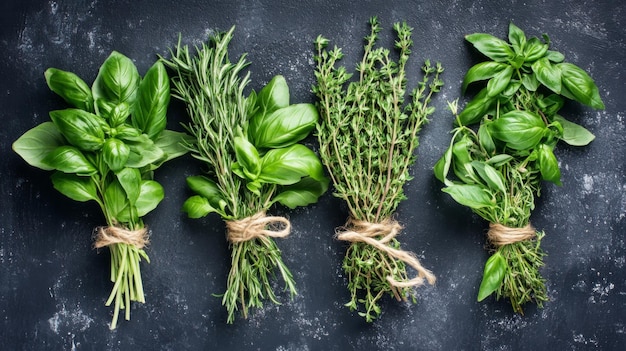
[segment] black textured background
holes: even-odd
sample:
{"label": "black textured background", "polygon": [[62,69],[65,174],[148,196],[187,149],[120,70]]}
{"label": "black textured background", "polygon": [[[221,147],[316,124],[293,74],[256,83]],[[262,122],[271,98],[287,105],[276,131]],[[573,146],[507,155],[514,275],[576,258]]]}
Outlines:
{"label": "black textured background", "polygon": [[[0,2],[0,250],[0,350],[576,350],[623,350],[626,343],[626,234],[625,119],[626,6],[623,1],[608,0],[556,1],[336,1],[328,0],[306,1],[11,1]],[[386,300],[381,319],[368,325],[342,305],[349,299],[340,267],[346,245],[333,239],[334,228],[343,224],[348,214],[340,202],[327,193],[317,205],[291,212],[276,208],[273,212],[290,216],[294,229],[292,236],[278,242],[297,282],[300,294],[291,302],[282,290],[278,297],[285,303],[254,311],[248,320],[237,319],[235,325],[225,325],[226,314],[215,294],[223,292],[230,259],[221,220],[213,215],[201,220],[189,220],[179,210],[188,195],[184,177],[198,173],[200,164],[187,157],[168,163],[155,174],[166,190],[166,199],[144,219],[152,227],[151,264],[142,266],[147,304],[132,304],[132,321],[121,321],[117,330],[108,331],[112,310],[103,305],[110,290],[108,252],[92,250],[91,232],[104,222],[96,205],[75,203],[53,190],[47,172],[31,168],[11,150],[11,143],[27,130],[49,119],[48,112],[66,105],[47,88],[42,72],[50,66],[75,72],[91,84],[102,61],[115,49],[134,60],[142,75],[160,54],[165,54],[176,44],[180,32],[184,43],[200,44],[211,32],[237,26],[230,56],[249,53],[252,88],[259,88],[275,74],[284,74],[291,88],[293,102],[313,102],[313,39],[321,33],[344,49],[349,69],[359,59],[369,16],[378,15],[384,28],[381,43],[391,44],[393,22],[405,20],[414,30],[415,50],[409,65],[411,84],[416,81],[422,60],[429,58],[444,64],[446,86],[434,102],[438,110],[422,132],[418,163],[411,169],[415,179],[406,186],[407,200],[401,206],[396,217],[406,228],[400,238],[405,248],[415,252],[438,277],[437,285],[419,288],[417,305]],[[531,36],[549,33],[553,47],[594,77],[607,108],[599,112],[569,103],[563,114],[591,130],[598,138],[585,149],[559,145],[557,155],[563,171],[563,187],[546,184],[531,221],[547,234],[542,245],[548,253],[544,273],[550,300],[543,309],[528,305],[523,316],[513,314],[508,303],[491,299],[478,304],[475,299],[487,253],[483,248],[486,224],[446,196],[430,171],[449,141],[452,118],[445,108],[447,101],[459,97],[463,74],[481,58],[464,42],[463,35],[483,31],[505,39],[510,20]],[[170,106],[169,127],[176,130],[184,119],[184,108],[176,102]]]}

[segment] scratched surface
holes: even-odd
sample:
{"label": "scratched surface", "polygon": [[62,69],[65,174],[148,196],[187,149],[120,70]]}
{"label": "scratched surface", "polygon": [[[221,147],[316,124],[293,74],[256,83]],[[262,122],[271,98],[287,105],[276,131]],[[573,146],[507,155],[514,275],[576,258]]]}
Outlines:
{"label": "scratched surface", "polygon": [[[623,350],[626,343],[626,178],[625,174],[626,58],[626,4],[619,1],[465,1],[176,1],[9,1],[0,3],[0,158],[0,348],[10,350],[471,350]],[[446,86],[434,102],[438,110],[422,132],[417,164],[411,170],[415,178],[405,187],[408,198],[400,207],[396,217],[406,228],[399,240],[439,277],[436,286],[419,287],[417,305],[385,300],[381,319],[368,325],[342,305],[349,299],[340,265],[346,246],[333,239],[334,228],[343,224],[348,214],[339,201],[327,193],[317,205],[290,212],[273,208],[273,212],[290,216],[294,234],[278,243],[298,283],[299,295],[291,302],[276,281],[282,305],[268,305],[231,325],[225,325],[226,314],[215,294],[223,293],[229,260],[222,221],[213,215],[201,220],[188,220],[179,208],[188,194],[184,178],[198,173],[201,166],[190,158],[177,159],[157,171],[156,178],[166,189],[165,201],[144,219],[152,229],[151,264],[142,266],[147,303],[132,305],[132,321],[121,321],[117,330],[108,331],[112,310],[103,305],[110,290],[108,252],[92,250],[91,233],[103,220],[95,205],[75,203],[53,190],[47,172],[31,168],[11,151],[11,143],[27,130],[48,119],[48,111],[66,106],[45,85],[43,71],[50,66],[72,71],[91,83],[99,66],[113,49],[133,58],[142,75],[160,54],[166,55],[181,33],[184,43],[199,44],[212,32],[237,26],[230,56],[249,53],[252,88],[259,88],[275,74],[283,74],[289,83],[293,102],[313,102],[313,39],[321,33],[345,50],[344,63],[351,69],[359,58],[369,16],[377,15],[384,27],[381,44],[391,44],[391,23],[405,19],[414,29],[415,51],[409,66],[410,84],[415,82],[421,62],[427,58],[444,64]],[[452,120],[445,108],[447,101],[458,98],[463,75],[479,58],[462,39],[465,34],[484,31],[505,39],[510,20],[532,36],[549,33],[553,47],[594,77],[607,108],[599,112],[570,103],[562,113],[591,130],[598,138],[585,149],[559,145],[557,153],[563,172],[563,187],[546,184],[531,221],[547,233],[542,245],[548,253],[542,273],[546,277],[549,300],[542,309],[527,305],[524,316],[514,314],[507,303],[490,299],[478,304],[475,298],[487,253],[483,248],[486,224],[443,194],[430,169],[448,145]],[[170,108],[169,128],[178,129],[185,116],[183,106],[174,102]]]}

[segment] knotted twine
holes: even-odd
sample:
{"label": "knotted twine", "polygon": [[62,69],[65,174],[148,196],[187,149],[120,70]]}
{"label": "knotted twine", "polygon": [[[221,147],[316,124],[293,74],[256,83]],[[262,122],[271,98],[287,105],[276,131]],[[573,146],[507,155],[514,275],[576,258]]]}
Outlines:
{"label": "knotted twine", "polygon": [[130,230],[117,226],[109,226],[107,227],[97,227],[96,230],[94,247],[97,249],[115,244],[122,244],[120,243],[131,245],[139,249],[143,248],[149,244],[148,231],[147,227],[136,230]]}
{"label": "knotted twine", "polygon": [[[388,244],[403,228],[396,220],[387,219],[380,223],[374,223],[350,218],[344,227],[338,229],[336,233],[336,239],[353,243],[362,242],[372,246],[391,257],[401,260],[406,264],[412,267],[418,272],[418,276],[406,281],[396,281],[393,276],[387,276],[386,279],[392,286],[400,288],[424,285],[424,278],[432,285],[435,283],[436,279],[433,273],[422,266],[417,258],[413,253],[391,247]],[[379,236],[384,236],[378,240]]]}
{"label": "knotted twine", "polygon": [[500,247],[509,244],[531,239],[536,236],[536,230],[529,222],[525,227],[517,228],[508,227],[498,223],[489,223],[489,230],[487,234],[489,241],[496,247]]}
{"label": "knotted twine", "polygon": [[238,220],[232,220],[226,221],[227,233],[227,240],[232,243],[239,243],[255,239],[267,240],[267,237],[285,237],[290,234],[291,226],[290,222],[285,217],[279,216],[266,216],[264,210],[248,217]]}

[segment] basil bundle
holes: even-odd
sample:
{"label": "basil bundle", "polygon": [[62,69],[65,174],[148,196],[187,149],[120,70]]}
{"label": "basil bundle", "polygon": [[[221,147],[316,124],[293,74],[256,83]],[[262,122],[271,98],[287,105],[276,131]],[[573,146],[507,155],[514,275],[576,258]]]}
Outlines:
{"label": "basil bundle", "polygon": [[282,260],[281,252],[272,238],[288,236],[291,227],[288,219],[278,216],[266,216],[266,212],[275,202],[291,208],[312,204],[327,190],[328,180],[324,175],[321,162],[312,150],[300,143],[313,129],[318,118],[315,106],[308,104],[290,104],[289,89],[283,76],[275,76],[258,94],[253,91],[248,97],[244,95],[251,74],[243,72],[248,63],[243,55],[235,64],[228,59],[228,45],[233,36],[234,27],[227,32],[211,36],[210,41],[197,48],[197,54],[192,57],[187,46],[178,45],[170,60],[164,60],[165,64],[175,72],[172,82],[175,96],[186,103],[190,121],[186,126],[194,140],[184,144],[194,157],[209,166],[206,175],[188,177],[187,184],[196,193],[184,203],[183,210],[192,218],[201,218],[214,211],[226,221],[228,239],[231,249],[231,267],[222,301],[228,312],[227,323],[233,323],[238,308],[246,318],[250,307],[261,307],[263,298],[278,303],[269,281],[275,270],[279,270],[291,295],[296,294],[295,283],[291,273]]}
{"label": "basil bundle", "polygon": [[71,199],[82,202],[95,201],[100,207],[108,226],[97,228],[95,248],[109,247],[111,254],[111,280],[114,284],[106,305],[115,304],[111,330],[116,327],[120,309],[126,309],[125,318],[130,320],[130,301],[145,302],[139,262],[143,259],[150,261],[144,249],[148,241],[148,231],[141,218],[154,209],[165,196],[161,185],[153,179],[153,171],[165,162],[186,153],[186,149],[181,146],[186,134],[166,130],[166,115],[170,97],[169,79],[162,63],[157,62],[148,70],[142,80],[132,60],[117,52],[113,52],[102,65],[91,88],[79,77],[73,73],[53,68],[46,70],[45,75],[48,86],[73,107],[50,112],[51,122],[45,122],[28,131],[13,143],[13,150],[32,166],[54,172],[51,178],[54,188]]}
{"label": "basil bundle", "polygon": [[491,223],[488,237],[494,253],[486,263],[478,295],[479,302],[496,291],[496,298],[508,297],[514,310],[522,314],[522,304],[533,301],[540,306],[547,300],[545,281],[539,271],[543,264],[544,253],[540,246],[544,233],[536,231],[530,223],[530,217],[543,180],[560,185],[561,173],[554,151],[559,139],[573,146],[585,146],[595,138],[587,129],[566,119],[558,114],[567,97],[596,109],[604,108],[596,85],[586,72],[573,64],[564,62],[564,55],[549,49],[549,37],[544,35],[545,43],[535,37],[527,38],[522,30],[511,23],[509,27],[509,43],[485,33],[472,34],[465,37],[480,52],[492,61],[480,62],[469,69],[463,81],[463,91],[474,82],[487,81],[486,86],[475,95],[458,115],[456,102],[450,104],[456,119],[456,127],[449,147],[434,168],[435,176],[447,186],[443,190],[455,200]]}

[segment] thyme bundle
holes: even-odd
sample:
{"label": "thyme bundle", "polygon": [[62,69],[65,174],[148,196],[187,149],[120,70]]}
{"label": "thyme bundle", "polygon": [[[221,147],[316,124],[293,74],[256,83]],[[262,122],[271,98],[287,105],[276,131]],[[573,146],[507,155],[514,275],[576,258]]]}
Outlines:
{"label": "thyme bundle", "polygon": [[[335,189],[334,195],[346,201],[350,218],[344,227],[338,231],[338,238],[351,242],[342,264],[347,276],[351,300],[345,305],[352,310],[359,310],[359,304],[363,305],[364,311],[357,312],[370,323],[381,314],[379,301],[386,293],[399,300],[416,299],[413,287],[428,281],[431,285],[436,281],[431,272],[422,267],[414,255],[402,250],[396,237],[402,226],[392,218],[398,204],[405,199],[403,184],[412,179],[408,170],[415,160],[414,150],[418,145],[418,132],[434,110],[429,104],[433,95],[444,85],[439,77],[443,70],[440,64],[433,66],[427,60],[423,67],[424,77],[412,91],[410,101],[405,104],[406,86],[406,66],[413,44],[411,37],[412,29],[405,23],[397,23],[393,26],[398,38],[395,44],[399,57],[395,62],[389,49],[375,47],[380,27],[377,17],[370,18],[371,32],[365,39],[363,59],[356,68],[358,79],[350,82],[351,76],[344,67],[335,67],[344,55],[339,47],[327,51],[329,40],[319,35],[315,42],[317,53],[314,58],[317,65],[315,73],[318,84],[312,88],[318,99],[317,106],[321,116],[317,128],[321,159],[329,173]],[[418,277],[409,280],[406,265],[417,269]]]}

